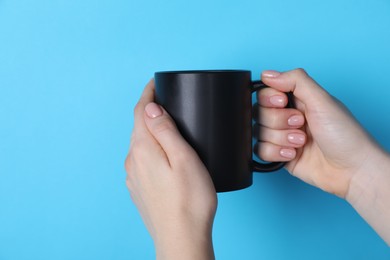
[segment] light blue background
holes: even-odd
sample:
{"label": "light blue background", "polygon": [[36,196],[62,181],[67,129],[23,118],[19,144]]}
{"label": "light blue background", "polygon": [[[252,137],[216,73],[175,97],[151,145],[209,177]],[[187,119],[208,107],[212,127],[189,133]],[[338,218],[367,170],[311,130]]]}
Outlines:
{"label": "light blue background", "polygon": [[[255,79],[263,69],[287,70],[302,66],[322,85],[346,104],[359,120],[386,149],[390,151],[390,80],[390,0],[366,0],[227,1],[199,0],[195,1],[75,0],[0,0],[0,259],[154,259],[153,243],[126,191],[123,162],[127,152],[133,121],[133,108],[145,84],[157,70],[182,69],[251,69]],[[301,182],[284,171],[272,174],[255,175],[253,186],[243,191],[221,194],[213,233],[217,259],[390,259],[389,248],[346,202]]]}

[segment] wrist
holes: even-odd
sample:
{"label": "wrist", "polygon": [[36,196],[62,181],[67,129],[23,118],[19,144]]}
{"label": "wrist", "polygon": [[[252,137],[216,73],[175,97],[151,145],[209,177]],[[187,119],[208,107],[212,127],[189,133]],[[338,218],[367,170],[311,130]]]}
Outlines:
{"label": "wrist", "polygon": [[156,251],[156,259],[162,260],[167,259],[171,260],[178,259],[198,260],[199,259],[206,260],[211,259],[215,259],[214,254],[212,240],[212,224],[207,226],[201,225],[197,225],[193,223],[180,223],[176,222],[173,227],[167,228],[163,231],[159,232],[154,238],[154,240]]}
{"label": "wrist", "polygon": [[389,203],[390,193],[390,155],[379,148],[379,151],[370,157],[363,169],[355,174],[351,179],[349,190],[347,194],[346,199],[368,224],[390,245],[390,223],[388,220],[390,217],[390,207]]}
{"label": "wrist", "polygon": [[374,152],[373,152],[362,167],[356,172],[353,175],[350,179],[349,186],[345,199],[352,205],[357,205],[364,202],[364,200],[371,197],[371,193],[376,191],[378,186],[384,179],[388,177],[389,173],[390,165],[390,155],[381,149],[379,148]]}

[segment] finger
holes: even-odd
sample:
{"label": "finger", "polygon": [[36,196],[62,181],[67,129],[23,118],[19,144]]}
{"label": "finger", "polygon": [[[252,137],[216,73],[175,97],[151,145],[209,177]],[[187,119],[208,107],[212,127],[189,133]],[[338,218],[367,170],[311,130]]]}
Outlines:
{"label": "finger", "polygon": [[293,148],[280,146],[267,142],[260,142],[256,144],[255,149],[255,153],[263,160],[269,162],[286,162],[292,160],[296,157],[296,150]]}
{"label": "finger", "polygon": [[153,102],[148,104],[145,108],[145,112],[144,119],[147,127],[149,131],[154,137],[161,147],[165,152],[170,162],[174,161],[176,159],[189,154],[193,152],[191,146],[187,143],[178,130],[173,120],[170,116],[161,106]]}
{"label": "finger", "polygon": [[280,91],[276,90],[272,88],[265,88],[260,90],[259,90],[257,94],[258,102],[261,106],[265,107],[276,108],[282,108],[286,106],[288,102],[288,99],[286,94]]}
{"label": "finger", "polygon": [[258,125],[255,125],[254,130],[256,136],[255,137],[259,141],[272,143],[276,145],[287,147],[297,148],[301,147],[305,144],[307,139],[306,135],[303,131],[298,129],[290,130],[276,130]]}
{"label": "finger", "polygon": [[269,128],[282,130],[285,129],[294,129],[302,127],[305,123],[305,119],[303,115],[299,110],[295,109],[285,108],[287,109],[273,108],[268,108],[262,107],[260,108],[258,104],[255,104],[253,110],[254,120],[261,125]]}
{"label": "finger", "polygon": [[144,113],[146,105],[154,100],[154,79],[151,79],[146,85],[140,98],[134,109],[134,126],[133,133],[134,135],[141,134],[146,132],[148,131],[145,131],[146,128],[144,120]]}
{"label": "finger", "polygon": [[293,92],[294,96],[307,105],[314,107],[318,102],[322,102],[324,99],[324,97],[330,97],[328,93],[320,86],[307,74],[305,70],[301,69],[297,69],[281,73],[276,71],[263,71],[261,77],[263,82],[267,85],[277,90],[284,92]]}

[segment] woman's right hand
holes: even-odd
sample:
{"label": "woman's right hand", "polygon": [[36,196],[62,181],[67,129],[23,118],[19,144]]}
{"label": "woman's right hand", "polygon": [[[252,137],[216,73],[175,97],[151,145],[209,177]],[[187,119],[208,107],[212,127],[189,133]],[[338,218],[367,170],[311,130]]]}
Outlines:
{"label": "woman's right hand", "polygon": [[[260,118],[268,118],[272,117],[284,120],[295,115],[303,115],[306,122],[301,128],[306,134],[306,143],[303,147],[296,150],[296,155],[288,164],[286,168],[293,175],[314,186],[341,197],[346,198],[351,180],[355,174],[364,173],[367,162],[373,160],[373,156],[379,156],[383,154],[379,147],[363,129],[348,110],[337,100],[331,96],[301,69],[281,73],[274,71],[263,71],[262,76],[263,82],[272,88],[259,91]],[[286,101],[280,102],[281,106],[288,101],[285,92],[293,92],[297,109],[287,109],[273,105],[268,101],[274,96],[283,97]],[[280,135],[280,140],[273,140],[276,144],[274,150],[262,151],[260,146],[259,154],[264,160],[276,161],[280,159],[275,156],[283,143],[284,136]],[[279,129],[275,124],[269,123],[264,126],[274,132],[286,129]],[[262,120],[269,122],[278,122],[278,120]]]}
{"label": "woman's right hand", "polygon": [[[344,105],[326,92],[302,69],[286,72],[266,71],[262,72],[262,81],[270,87],[259,91],[258,96],[260,129],[265,129],[260,136],[263,145],[259,145],[258,153],[261,158],[268,161],[289,161],[286,167],[291,174],[310,184],[343,198],[347,199],[369,224],[390,244],[390,157],[370,136],[354,118]],[[288,145],[288,137],[285,133],[293,130],[305,133],[305,144],[300,146]],[[286,92],[292,92],[295,99],[296,109],[283,108],[287,102]],[[300,125],[289,126],[288,119],[294,116],[303,117]],[[288,160],[283,156],[283,151],[290,150]]]}

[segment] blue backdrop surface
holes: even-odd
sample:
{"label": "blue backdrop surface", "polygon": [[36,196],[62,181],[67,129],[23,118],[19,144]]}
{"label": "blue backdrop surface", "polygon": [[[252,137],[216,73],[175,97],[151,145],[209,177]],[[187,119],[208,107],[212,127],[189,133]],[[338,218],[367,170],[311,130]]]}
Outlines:
{"label": "blue backdrop surface", "polygon": [[[0,260],[43,259],[153,259],[155,255],[152,242],[127,192],[123,164],[133,123],[133,108],[145,84],[157,70],[198,69],[250,69],[255,80],[263,69],[288,70],[302,66],[326,89],[346,104],[359,120],[386,149],[390,151],[390,106],[388,99],[390,92],[390,0],[327,0],[266,1],[243,0],[239,1],[205,0],[189,1],[81,0],[0,0]],[[390,259],[390,249],[345,201],[302,183],[282,170],[273,174],[255,175],[253,186],[242,191],[220,194],[213,235],[217,259]]]}

